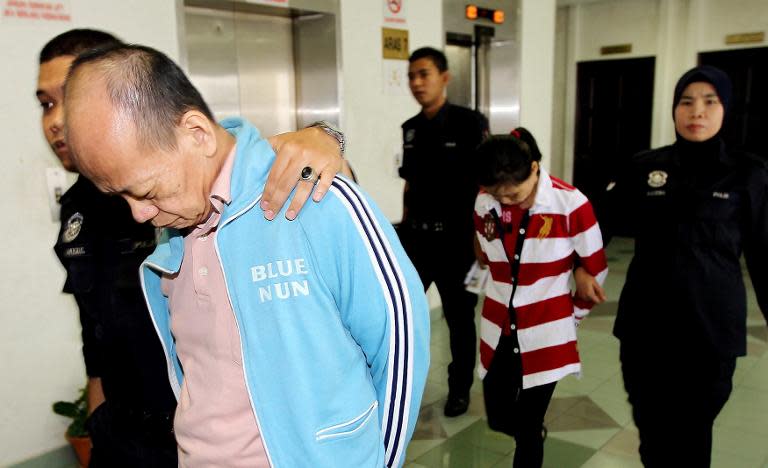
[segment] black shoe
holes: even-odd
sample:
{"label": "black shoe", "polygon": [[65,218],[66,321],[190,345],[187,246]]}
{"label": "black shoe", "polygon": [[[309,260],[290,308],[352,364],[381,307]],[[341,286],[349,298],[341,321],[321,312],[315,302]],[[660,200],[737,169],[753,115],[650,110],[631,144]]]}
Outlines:
{"label": "black shoe", "polygon": [[454,397],[449,395],[449,396],[444,408],[444,415],[448,417],[455,417],[465,413],[468,409],[469,401],[469,397]]}

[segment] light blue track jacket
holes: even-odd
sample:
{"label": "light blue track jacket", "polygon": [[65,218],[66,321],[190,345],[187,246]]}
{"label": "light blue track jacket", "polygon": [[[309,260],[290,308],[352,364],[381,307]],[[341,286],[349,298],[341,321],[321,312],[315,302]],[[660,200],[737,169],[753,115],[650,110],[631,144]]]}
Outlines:
{"label": "light blue track jacket", "polygon": [[[244,372],[252,406],[272,467],[367,467],[402,466],[406,448],[415,427],[429,363],[429,323],[427,303],[419,276],[404,252],[390,223],[359,187],[338,176],[329,191],[320,203],[308,202],[295,222],[278,215],[274,221],[267,221],[258,205],[275,153],[254,127],[242,119],[227,119],[220,124],[237,138],[237,150],[231,181],[232,202],[223,211],[215,242],[241,338]],[[167,229],[155,252],[142,264],[141,275],[150,312],[166,353],[171,384],[178,398],[182,374],[171,331],[168,302],[160,287],[162,273],[178,272],[183,256],[183,239],[178,231]]]}

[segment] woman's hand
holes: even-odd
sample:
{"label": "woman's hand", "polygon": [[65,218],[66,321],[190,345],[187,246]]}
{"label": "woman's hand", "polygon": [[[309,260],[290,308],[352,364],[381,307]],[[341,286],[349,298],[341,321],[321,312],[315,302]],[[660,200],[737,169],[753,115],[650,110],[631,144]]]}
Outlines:
{"label": "woman's hand", "polygon": [[579,299],[597,304],[603,303],[607,298],[603,289],[594,276],[590,274],[582,267],[577,267],[574,272],[574,276],[576,287],[576,297]]}

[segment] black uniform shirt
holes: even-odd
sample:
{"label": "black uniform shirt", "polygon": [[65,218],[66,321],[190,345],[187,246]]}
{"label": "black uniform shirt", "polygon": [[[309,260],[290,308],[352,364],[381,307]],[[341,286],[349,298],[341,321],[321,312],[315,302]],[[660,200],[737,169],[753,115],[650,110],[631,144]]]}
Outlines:
{"label": "black uniform shirt", "polygon": [[446,103],[431,120],[421,113],[403,123],[403,164],[399,171],[400,176],[408,182],[409,187],[404,196],[404,203],[408,211],[408,218],[417,221],[439,221],[449,224],[467,224],[471,229],[473,208],[478,189],[472,174],[472,154],[488,132],[488,121],[480,112]]}
{"label": "black uniform shirt", "polygon": [[608,235],[623,223],[622,230],[632,233],[636,240],[635,251],[621,296],[614,332],[622,340],[642,340],[649,346],[704,346],[714,353],[725,356],[745,355],[746,349],[746,297],[739,258],[744,254],[761,310],[768,318],[768,170],[759,158],[743,153],[726,151],[718,139],[710,155],[685,154],[684,145],[678,144],[638,154],[610,192],[600,223]]}
{"label": "black uniform shirt", "polygon": [[117,407],[150,412],[171,412],[175,407],[175,399],[170,386],[164,353],[147,310],[139,280],[139,265],[155,246],[155,229],[149,224],[138,224],[133,220],[127,203],[119,197],[111,197],[99,192],[91,182],[82,176],[61,198],[61,228],[55,250],[67,273],[64,292],[73,294],[78,304],[82,328],[83,350],[87,373],[91,377],[101,377],[105,398]]}

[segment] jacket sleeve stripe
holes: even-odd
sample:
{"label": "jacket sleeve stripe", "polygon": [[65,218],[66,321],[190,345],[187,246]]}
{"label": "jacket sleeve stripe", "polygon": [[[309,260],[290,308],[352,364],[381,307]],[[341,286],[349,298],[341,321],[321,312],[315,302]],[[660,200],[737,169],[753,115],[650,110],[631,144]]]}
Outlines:
{"label": "jacket sleeve stripe", "polygon": [[341,178],[335,178],[330,189],[346,207],[368,250],[371,262],[378,277],[383,291],[387,297],[390,319],[389,370],[387,380],[388,389],[383,408],[382,430],[385,447],[386,466],[398,466],[404,451],[411,405],[411,377],[413,369],[412,346],[413,339],[411,302],[408,290],[399,265],[386,237],[365,198],[351,185]]}

